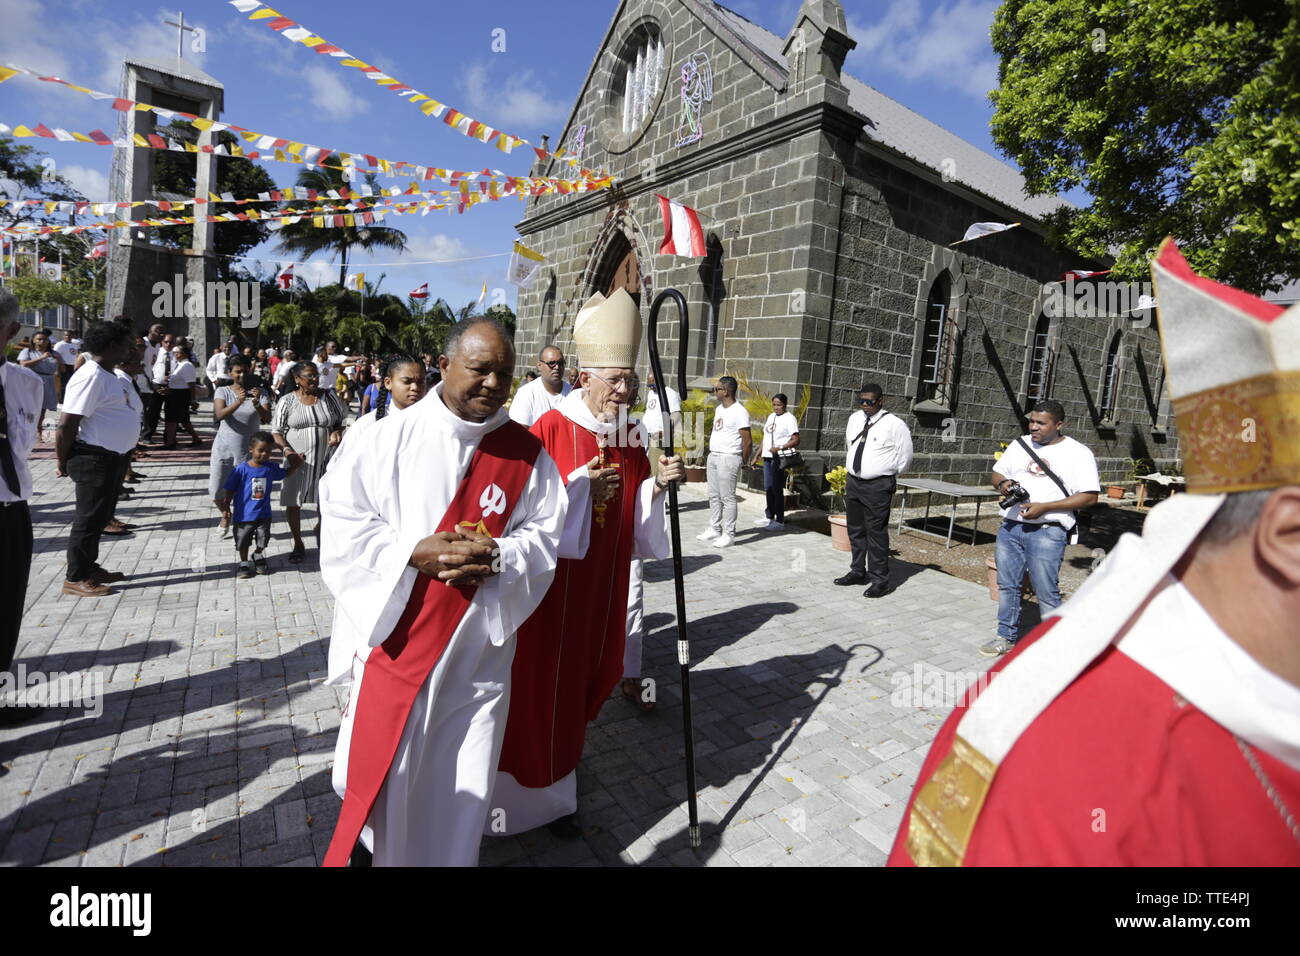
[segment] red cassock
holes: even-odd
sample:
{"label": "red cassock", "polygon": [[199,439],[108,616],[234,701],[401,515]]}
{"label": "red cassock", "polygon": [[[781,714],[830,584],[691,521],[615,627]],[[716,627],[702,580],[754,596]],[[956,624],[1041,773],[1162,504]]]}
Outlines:
{"label": "red cassock", "polygon": [[[593,511],[588,551],[583,559],[560,559],[552,585],[539,607],[518,632],[512,670],[510,708],[499,767],[527,788],[547,787],[574,771],[581,757],[586,727],[596,716],[622,675],[629,575],[634,543],[636,502],[641,484],[650,476],[650,463],[644,447],[606,447],[606,459],[619,467],[620,480],[616,496],[608,502],[602,518]],[[554,409],[541,416],[531,429],[541,440],[567,484],[568,476],[598,455],[597,437]]]}
{"label": "red cassock", "polygon": [[[1092,663],[1026,730],[999,765],[967,845],[963,866],[1300,866],[1300,844],[1232,734],[1179,696],[1172,688],[1114,646]],[[1268,784],[1285,806],[1300,811],[1300,773],[1256,747],[1248,747]],[[938,733],[918,778],[918,789],[929,780],[952,747],[957,726],[967,708],[957,707]],[[889,866],[913,866],[907,843],[915,790],[893,846]],[[991,671],[999,672],[1026,646],[1048,631],[1055,618],[1029,636]]]}

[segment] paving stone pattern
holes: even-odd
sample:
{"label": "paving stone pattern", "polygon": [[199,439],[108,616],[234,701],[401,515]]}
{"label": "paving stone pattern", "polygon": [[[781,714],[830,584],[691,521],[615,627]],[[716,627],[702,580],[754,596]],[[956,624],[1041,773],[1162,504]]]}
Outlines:
{"label": "paving stone pattern", "polygon": [[[102,714],[64,708],[0,733],[0,862],[9,865],[317,865],[323,858],[340,805],[328,779],[344,690],[323,686],[333,601],[320,579],[314,547],[300,567],[287,564],[288,533],[279,513],[270,550],[271,576],[237,581],[233,544],[220,538],[206,490],[207,452],[179,452],[140,463],[147,476],[118,516],[140,527],[133,537],[105,540],[100,563],[131,576],[104,599],[78,599],[60,594],[74,488],[45,455],[35,456],[33,513],[37,543],[17,661],[31,672],[86,672],[103,681]],[[484,841],[484,865],[882,865],[926,750],[948,708],[919,706],[911,693],[896,707],[890,696],[918,665],[966,674],[987,668],[974,649],[994,633],[994,608],[984,588],[931,570],[895,562],[896,593],[875,601],[829,582],[847,568],[847,558],[818,533],[748,531],[762,498],[746,494],[737,545],[721,551],[695,540],[708,515],[702,486],[687,486],[682,495],[687,609],[694,649],[692,678],[702,849],[688,849],[671,560],[647,563],[645,677],[654,680],[659,710],[645,715],[616,694],[590,729],[579,779],[583,839],[562,843],[545,831]]]}

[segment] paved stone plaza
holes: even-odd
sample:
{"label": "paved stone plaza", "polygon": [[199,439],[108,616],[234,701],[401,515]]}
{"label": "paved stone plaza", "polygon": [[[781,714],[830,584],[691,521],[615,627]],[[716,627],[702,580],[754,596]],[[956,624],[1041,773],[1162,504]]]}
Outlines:
{"label": "paved stone plaza", "polygon": [[[10,865],[313,865],[322,861],[340,805],[328,779],[344,690],[322,685],[333,602],[318,574],[314,548],[298,568],[287,563],[288,531],[278,513],[269,576],[237,581],[233,545],[218,537],[216,514],[206,496],[207,451],[156,454],[138,466],[147,476],[117,514],[139,528],[132,538],[106,538],[100,563],[131,576],[104,599],[79,599],[60,595],[74,486],[56,475],[47,452],[34,459],[36,551],[15,671],[86,672],[103,681],[102,714],[66,708],[0,734],[0,861]],[[985,588],[929,569],[895,563],[896,592],[874,602],[829,582],[848,566],[826,536],[798,530],[774,534],[749,530],[761,496],[746,494],[737,545],[720,551],[695,540],[708,515],[701,485],[682,491],[687,607],[694,647],[693,688],[702,849],[688,849],[671,560],[647,564],[645,676],[655,679],[659,711],[646,715],[615,694],[590,730],[578,781],[585,839],[565,844],[544,831],[484,842],[484,865],[882,865],[927,748],[947,709],[924,706],[902,682],[920,666],[968,674],[988,667],[975,648],[995,632],[995,608]]]}

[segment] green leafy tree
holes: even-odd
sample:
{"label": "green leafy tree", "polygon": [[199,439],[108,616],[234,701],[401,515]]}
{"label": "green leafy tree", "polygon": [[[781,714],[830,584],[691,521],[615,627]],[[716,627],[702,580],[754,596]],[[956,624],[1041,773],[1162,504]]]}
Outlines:
{"label": "green leafy tree", "polygon": [[359,351],[368,353],[376,351],[388,337],[388,331],[383,323],[359,314],[344,315],[335,323],[332,334],[334,338],[353,347]]}
{"label": "green leafy tree", "polygon": [[[224,280],[233,274],[233,258],[246,253],[266,240],[271,230],[262,222],[251,220],[213,224],[212,233],[213,251],[219,254],[216,271]],[[275,181],[265,169],[244,158],[218,156],[216,160],[216,185],[212,192],[233,194],[237,198],[247,198],[276,189]],[[156,193],[188,198],[194,197],[197,162],[197,154],[166,151],[154,153],[155,170],[154,181]],[[160,227],[157,231],[159,240],[181,247],[192,245],[193,226]],[[164,131],[170,139],[197,143],[198,131],[187,123],[175,121]],[[224,212],[238,212],[256,208],[260,213],[273,210],[272,203],[244,206],[205,206],[200,209]],[[220,132],[213,139],[228,146],[240,142],[231,132]],[[188,207],[181,215],[191,215]]]}
{"label": "green leafy tree", "polygon": [[992,44],[1001,59],[992,130],[995,143],[1022,168],[1031,195],[1057,194],[1080,186],[1095,198],[1086,208],[1062,208],[1047,221],[1053,241],[1095,258],[1118,246],[1115,274],[1121,278],[1144,279],[1153,250],[1166,235],[1174,235],[1197,271],[1259,293],[1277,287],[1275,276],[1300,276],[1300,70],[1300,4],[1293,0],[1186,0],[1176,3],[1121,2],[1114,0],[1004,0],[992,25]]}
{"label": "green leafy tree", "polygon": [[21,309],[43,311],[68,305],[83,324],[99,315],[103,308],[104,298],[104,288],[66,281],[56,281],[37,276],[27,276],[11,279],[6,283],[18,298]]}
{"label": "green leafy tree", "polygon": [[[358,216],[357,225],[316,229],[309,217],[300,222],[286,225],[278,231],[280,251],[300,256],[305,259],[318,252],[325,252],[340,257],[339,286],[345,283],[349,258],[354,247],[368,252],[377,249],[388,249],[400,253],[407,249],[407,236],[400,230],[382,225],[361,223]],[[328,191],[352,188],[341,169],[322,166],[300,170],[297,179],[297,186],[318,191],[323,198]],[[322,200],[288,202],[283,209],[287,213],[317,206]],[[372,186],[377,186],[375,174],[365,174],[365,181]],[[321,161],[337,161],[330,157],[324,157]]]}
{"label": "green leafy tree", "polygon": [[485,311],[485,315],[496,320],[503,325],[513,341],[515,335],[516,325],[516,314],[506,304],[500,304],[490,307]]}

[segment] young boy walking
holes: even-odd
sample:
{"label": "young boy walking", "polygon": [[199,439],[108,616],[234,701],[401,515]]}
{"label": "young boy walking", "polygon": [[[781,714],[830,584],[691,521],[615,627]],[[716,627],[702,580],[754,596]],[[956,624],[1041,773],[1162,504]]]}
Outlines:
{"label": "young boy walking", "polygon": [[[257,574],[268,575],[269,569],[263,552],[269,541],[272,511],[270,495],[274,482],[282,480],[303,464],[302,455],[294,454],[287,456],[287,470],[269,459],[275,444],[271,433],[260,431],[251,436],[247,460],[236,465],[222,486],[222,494],[213,501],[234,527],[233,539],[240,556],[238,578],[253,578],[255,568]],[[249,548],[255,544],[251,568],[249,562]]]}

